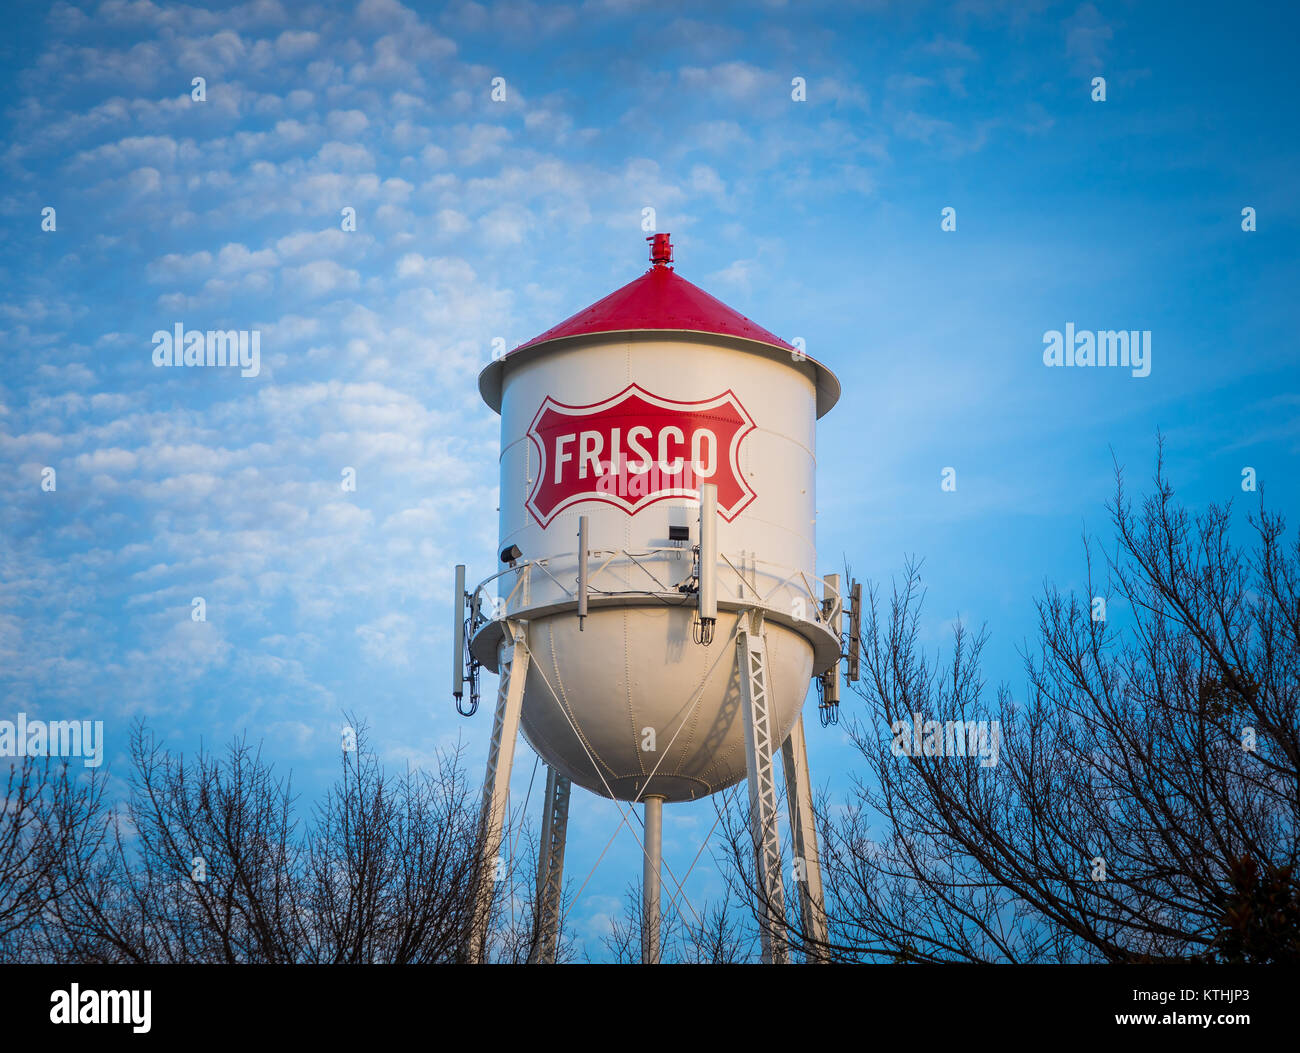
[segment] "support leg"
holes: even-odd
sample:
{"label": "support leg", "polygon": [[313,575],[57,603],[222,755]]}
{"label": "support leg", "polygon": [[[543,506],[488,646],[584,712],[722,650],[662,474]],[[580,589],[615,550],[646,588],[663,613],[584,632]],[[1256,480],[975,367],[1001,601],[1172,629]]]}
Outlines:
{"label": "support leg", "polygon": [[784,903],[777,801],[774,771],[774,737],[769,694],[769,682],[761,614],[743,611],[737,643],[746,745],[752,838],[754,842],[757,883],[763,895],[766,917],[760,927],[764,962],[783,964],[788,958],[784,928]]}
{"label": "support leg", "polygon": [[647,796],[644,802],[645,834],[644,845],[645,851],[643,880],[642,964],[660,964],[660,923],[662,835],[662,817],[663,797]]}
{"label": "support leg", "polygon": [[528,664],[528,654],[523,625],[507,621],[507,637],[501,646],[497,705],[483,791],[480,822],[482,847],[476,878],[474,908],[469,937],[468,957],[471,962],[480,963],[485,960],[488,927],[499,864],[499,855]]}
{"label": "support leg", "polygon": [[548,765],[545,807],[539,856],[537,882],[537,939],[530,956],[530,963],[555,964],[562,893],[563,870],[571,781]]}
{"label": "support leg", "polygon": [[825,961],[824,950],[827,932],[817,839],[802,714],[797,719],[782,750],[791,829],[795,879],[798,885],[804,942],[809,945],[805,955],[808,962]]}

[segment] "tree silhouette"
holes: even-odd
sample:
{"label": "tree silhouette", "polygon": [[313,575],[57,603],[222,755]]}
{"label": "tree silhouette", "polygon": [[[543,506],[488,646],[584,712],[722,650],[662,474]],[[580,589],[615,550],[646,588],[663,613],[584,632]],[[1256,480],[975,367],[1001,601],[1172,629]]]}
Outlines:
{"label": "tree silhouette", "polygon": [[439,755],[432,771],[388,776],[370,748],[366,727],[350,717],[356,736],[342,752],[338,779],[315,808],[309,825],[301,825],[290,785],[246,739],[235,740],[219,757],[202,750],[191,760],[170,752],[139,722],[129,742],[132,765],[127,799],[109,808],[101,776],[75,781],[66,771],[55,777],[29,763],[12,775],[0,829],[0,954],[8,961],[220,963],[415,963],[461,961],[472,902],[472,877],[479,853],[476,798],[456,751]]}
{"label": "tree silhouette", "polygon": [[[924,589],[915,561],[887,600],[873,588],[861,633],[863,680],[856,686],[867,712],[845,725],[864,762],[846,808],[818,810],[830,931],[828,945],[812,948],[787,895],[787,918],[794,947],[844,961],[1098,962],[1295,960],[1300,899],[1300,588],[1300,540],[1285,544],[1285,521],[1259,504],[1244,548],[1233,538],[1231,506],[1211,505],[1195,517],[1176,502],[1160,453],[1151,494],[1134,507],[1117,466],[1115,498],[1109,509],[1116,542],[1109,552],[1085,540],[1085,595],[1048,588],[1038,604],[1038,643],[1022,652],[1028,690],[1019,697],[1005,684],[990,693],[980,671],[987,633],[957,625],[947,659],[925,655],[919,640]],[[891,727],[920,720],[969,729],[968,721],[995,721],[1002,739],[996,763],[938,749],[901,752]],[[733,873],[760,913],[764,910],[744,823],[726,828]]]}

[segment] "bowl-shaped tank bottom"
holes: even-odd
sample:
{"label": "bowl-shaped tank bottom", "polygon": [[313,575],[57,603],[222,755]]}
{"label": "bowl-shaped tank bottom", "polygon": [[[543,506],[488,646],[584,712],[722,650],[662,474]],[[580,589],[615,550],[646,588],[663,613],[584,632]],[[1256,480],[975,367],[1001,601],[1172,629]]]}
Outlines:
{"label": "bowl-shaped tank bottom", "polygon": [[[735,784],[746,775],[746,754],[736,642],[737,612],[720,611],[711,646],[697,645],[692,638],[693,607],[662,605],[599,608],[590,612],[582,632],[572,611],[528,621],[531,656],[522,708],[523,733],[540,756],[574,782],[600,795],[628,801],[655,794],[673,802],[700,798]],[[813,661],[813,646],[795,631],[770,622],[764,626],[773,721],[783,743],[809,690]]]}

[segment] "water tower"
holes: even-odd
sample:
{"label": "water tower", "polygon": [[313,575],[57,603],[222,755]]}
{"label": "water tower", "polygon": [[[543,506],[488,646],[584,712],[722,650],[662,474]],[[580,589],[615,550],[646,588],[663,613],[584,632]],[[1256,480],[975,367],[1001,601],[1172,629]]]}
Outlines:
{"label": "water tower", "polygon": [[825,925],[801,708],[814,679],[824,720],[838,703],[843,601],[837,575],[816,576],[815,428],[839,397],[839,382],[826,367],[676,274],[669,234],[649,237],[651,268],[633,281],[488,365],[479,376],[480,395],[501,417],[499,564],[495,574],[467,591],[463,565],[456,572],[453,690],[462,713],[477,709],[479,671],[484,667],[500,677],[482,806],[485,847],[469,956],[482,961],[517,733],[521,730],[548,768],[539,869],[539,937],[533,960],[554,960],[570,784],[618,801],[644,804],[644,961],[657,962],[662,804],[702,798],[748,778],[757,876],[775,915],[762,929],[764,960],[783,961],[787,955],[780,907],[784,901],[774,757],[783,756],[795,874],[805,932],[824,939]]}

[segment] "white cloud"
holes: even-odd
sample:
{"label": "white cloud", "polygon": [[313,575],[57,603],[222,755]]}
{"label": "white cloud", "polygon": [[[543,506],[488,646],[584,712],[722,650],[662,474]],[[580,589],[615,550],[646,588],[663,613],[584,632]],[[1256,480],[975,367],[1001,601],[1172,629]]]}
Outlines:
{"label": "white cloud", "polygon": [[298,267],[286,268],[282,273],[284,284],[293,293],[312,299],[336,293],[355,292],[360,286],[360,274],[355,270],[343,267],[334,260],[317,260]]}
{"label": "white cloud", "polygon": [[1091,2],[1080,5],[1065,23],[1066,41],[1066,54],[1072,60],[1075,71],[1083,73],[1103,72],[1105,65],[1113,30],[1103,19],[1097,8]]}

